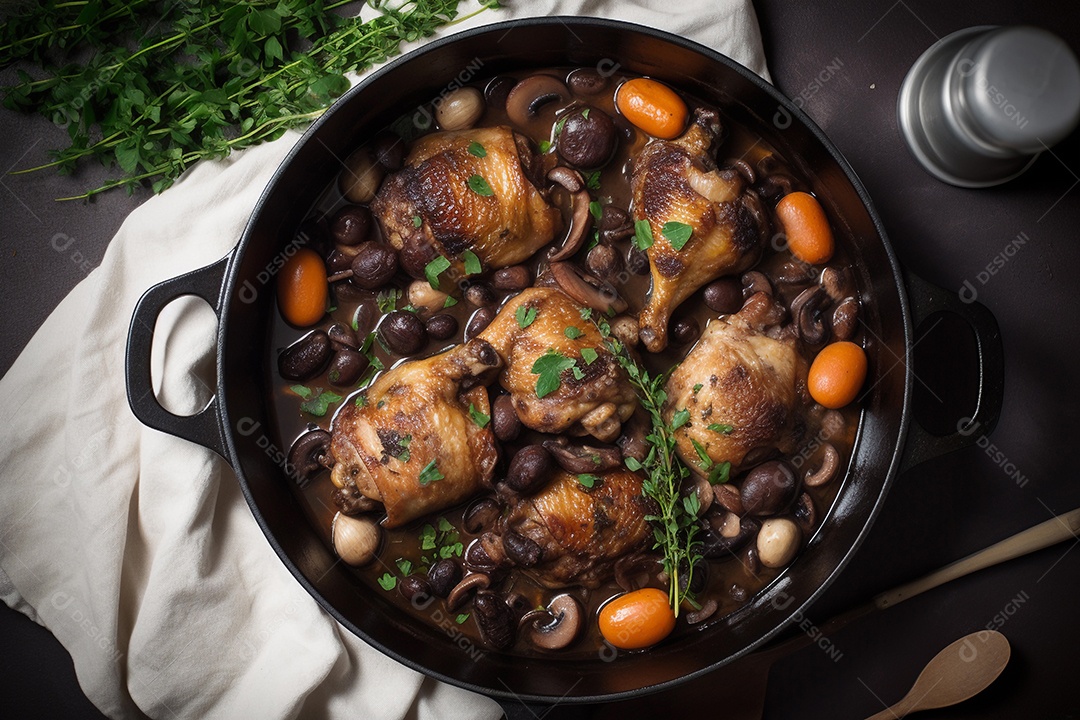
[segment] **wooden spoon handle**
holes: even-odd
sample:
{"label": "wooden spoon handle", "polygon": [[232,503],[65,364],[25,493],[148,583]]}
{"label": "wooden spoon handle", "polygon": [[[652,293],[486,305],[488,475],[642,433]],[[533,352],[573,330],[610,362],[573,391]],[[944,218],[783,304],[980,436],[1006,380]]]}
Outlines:
{"label": "wooden spoon handle", "polygon": [[1076,538],[1080,528],[1080,508],[1053,518],[1014,535],[978,552],[956,561],[919,579],[880,594],[874,598],[873,603],[878,609],[885,609],[928,590],[971,573],[1053,545],[1070,538]]}

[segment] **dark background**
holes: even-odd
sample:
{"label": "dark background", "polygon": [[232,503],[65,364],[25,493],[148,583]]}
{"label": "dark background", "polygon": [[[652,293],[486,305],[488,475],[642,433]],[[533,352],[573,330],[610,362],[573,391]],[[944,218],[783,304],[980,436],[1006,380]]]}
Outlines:
{"label": "dark background", "polygon": [[[1080,50],[1080,12],[1046,0],[1013,3],[1002,0],[912,0],[795,4],[781,0],[755,0],[773,81],[826,131],[866,184],[901,262],[909,269],[946,289],[957,290],[968,280],[1000,322],[1005,350],[1006,392],[999,425],[990,438],[1000,457],[976,445],[900,475],[882,514],[852,564],[809,614],[816,626],[838,612],[1080,504],[1080,488],[1073,455],[1080,403],[1075,365],[1080,346],[1074,314],[1080,300],[1080,284],[1071,275],[1080,264],[1080,133],[1041,156],[1025,176],[996,189],[964,190],[939,183],[919,168],[903,145],[896,128],[895,101],[905,72],[936,39],[974,24],[1032,24],[1052,30]],[[846,627],[831,638],[836,654],[811,646],[775,663],[770,676],[765,717],[863,718],[902,698],[924,663],[951,641],[984,627],[997,627],[1012,644],[1012,661],[990,690],[957,707],[925,714],[929,718],[1080,718],[1074,650],[1079,639],[1080,556],[1074,540],[956,581]],[[53,202],[99,184],[105,174],[90,166],[72,179],[47,172],[0,176],[0,307],[0,368],[5,372],[53,308],[97,264],[126,215],[149,196],[112,191],[91,204]],[[101,718],[79,690],[70,658],[52,636],[19,614],[0,605],[0,705],[6,717]],[[45,120],[0,110],[0,171],[46,162],[46,150],[61,145],[65,132]],[[947,333],[938,331],[924,342],[914,371],[935,388],[958,386],[941,368],[969,365]],[[683,710],[697,705],[714,718],[725,711],[709,699],[728,676],[722,672],[661,698]],[[983,284],[978,275],[1021,232],[1028,242]],[[656,715],[640,704],[619,709],[623,717]],[[965,407],[937,417],[960,417]]]}

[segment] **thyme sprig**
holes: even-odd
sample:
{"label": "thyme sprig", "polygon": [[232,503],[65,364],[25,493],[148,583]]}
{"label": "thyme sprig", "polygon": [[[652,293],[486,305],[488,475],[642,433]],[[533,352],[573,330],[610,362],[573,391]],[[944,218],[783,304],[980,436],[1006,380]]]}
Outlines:
{"label": "thyme sprig", "polygon": [[696,493],[682,494],[682,485],[691,473],[676,455],[675,428],[663,418],[662,410],[667,397],[664,387],[671,371],[653,375],[640,366],[621,342],[605,332],[605,323],[599,323],[601,333],[607,335],[605,343],[629,377],[640,403],[650,416],[651,430],[646,439],[650,447],[643,463],[629,457],[624,461],[631,471],[645,470],[646,477],[642,485],[643,494],[655,502],[659,513],[645,517],[653,526],[654,548],[661,551],[663,568],[669,579],[669,599],[676,617],[684,599],[693,600],[689,591],[695,566],[701,561],[698,519],[700,504]]}
{"label": "thyme sprig", "polygon": [[[17,173],[53,168],[68,174],[90,158],[117,169],[120,176],[71,199],[86,198],[120,186],[131,192],[147,182],[155,194],[169,187],[185,170],[200,159],[227,157],[232,151],[270,140],[319,116],[350,84],[344,73],[364,70],[399,53],[402,43],[429,36],[442,26],[457,22],[459,0],[406,0],[391,7],[381,2],[370,2],[381,14],[367,21],[332,12],[351,0],[254,0],[242,4],[220,0],[48,0],[23,4],[0,24],[0,68],[16,63],[17,84],[4,89],[5,107],[40,114],[68,130],[70,145],[50,152],[53,161]],[[497,0],[484,0],[481,9],[498,6]]]}

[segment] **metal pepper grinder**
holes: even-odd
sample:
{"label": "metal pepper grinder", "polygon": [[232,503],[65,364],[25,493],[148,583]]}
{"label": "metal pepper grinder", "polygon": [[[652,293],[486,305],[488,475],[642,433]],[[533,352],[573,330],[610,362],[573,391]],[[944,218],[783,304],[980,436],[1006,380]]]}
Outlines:
{"label": "metal pepper grinder", "polygon": [[899,128],[912,153],[928,172],[945,182],[961,187],[978,188],[1001,184],[1022,174],[1042,152],[1067,136],[1080,120],[1080,66],[1074,53],[1058,36],[1039,28],[982,26],[960,30],[938,41],[918,58],[903,82],[898,101]]}

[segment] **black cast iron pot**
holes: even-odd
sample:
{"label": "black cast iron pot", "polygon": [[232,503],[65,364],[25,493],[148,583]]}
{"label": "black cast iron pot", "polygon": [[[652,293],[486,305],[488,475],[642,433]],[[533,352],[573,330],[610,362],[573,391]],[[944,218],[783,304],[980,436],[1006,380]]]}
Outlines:
{"label": "black cast iron pot", "polygon": [[[680,683],[738,658],[769,640],[834,581],[866,535],[898,471],[974,441],[972,433],[932,436],[911,421],[913,324],[941,310],[958,314],[973,327],[978,349],[978,405],[971,422],[990,432],[1001,401],[1002,355],[997,325],[988,310],[902,273],[865,190],[845,160],[813,122],[770,85],[734,61],[707,48],[663,32],[626,23],[586,18],[540,18],[493,25],[441,39],[384,67],[353,88],[307,131],[266,188],[236,249],[213,265],[155,286],[141,298],[132,320],[128,350],[128,394],[134,414],[145,424],[207,446],[222,455],[233,466],[250,508],[281,560],[314,598],[348,629],[400,662],[441,680],[504,700],[512,717],[528,702],[593,702],[620,699]],[[264,271],[293,236],[318,194],[336,176],[340,159],[393,118],[420,108],[463,75],[489,76],[506,71],[569,65],[615,68],[658,78],[720,107],[730,118],[759,134],[805,176],[833,219],[838,240],[853,259],[863,307],[870,372],[853,457],[839,496],[807,548],[781,576],[737,612],[697,632],[642,653],[567,662],[554,655],[544,663],[476,649],[436,625],[416,622],[380,593],[369,590],[341,563],[308,523],[281,465],[282,453],[268,452],[272,426],[269,330],[275,307],[273,288]],[[216,396],[205,410],[191,417],[176,417],[159,406],[150,390],[150,349],[155,318],[165,304],[182,295],[200,295],[218,314]]]}

